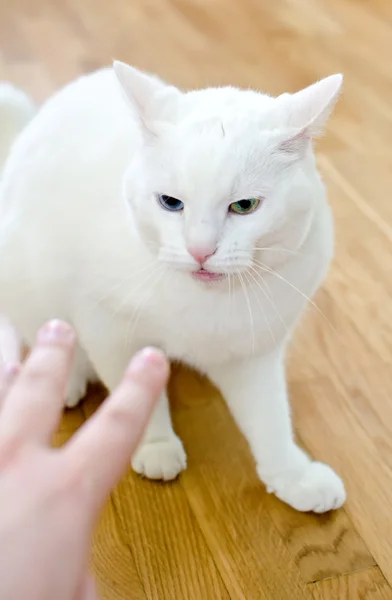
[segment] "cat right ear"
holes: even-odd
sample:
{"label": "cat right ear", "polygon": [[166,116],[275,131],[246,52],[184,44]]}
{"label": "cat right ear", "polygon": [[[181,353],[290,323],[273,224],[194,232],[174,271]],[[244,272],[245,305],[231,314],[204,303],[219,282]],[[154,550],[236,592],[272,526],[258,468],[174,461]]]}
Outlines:
{"label": "cat right ear", "polygon": [[133,67],[119,61],[114,61],[113,67],[118,79],[127,102],[135,112],[140,120],[141,125],[146,132],[156,135],[158,123],[171,123],[175,122],[178,106],[178,102],[182,92],[173,86],[169,86],[156,77],[145,74]]}
{"label": "cat right ear", "polygon": [[342,88],[343,78],[342,74],[336,74],[325,78],[294,94],[284,94],[276,99],[284,116],[285,125],[295,132],[282,142],[280,149],[285,152],[291,154],[300,154],[311,139],[321,134],[322,130],[338,99]]}

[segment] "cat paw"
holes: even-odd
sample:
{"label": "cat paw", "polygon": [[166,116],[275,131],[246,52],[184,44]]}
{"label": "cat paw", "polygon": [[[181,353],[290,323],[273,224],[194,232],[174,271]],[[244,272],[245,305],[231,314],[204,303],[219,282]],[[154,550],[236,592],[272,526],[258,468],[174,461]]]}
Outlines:
{"label": "cat paw", "polygon": [[72,408],[76,407],[79,403],[85,396],[87,392],[87,382],[85,377],[76,378],[74,376],[73,380],[71,376],[71,380],[69,382],[65,398],[65,406],[68,408]]}
{"label": "cat paw", "polygon": [[311,462],[301,471],[292,472],[288,471],[267,482],[267,491],[274,494],[280,499],[295,509],[302,512],[307,512],[312,511],[318,513],[322,513],[340,508],[344,503],[346,499],[346,494],[343,482],[333,470],[328,466],[322,463],[316,462]]}
{"label": "cat paw", "polygon": [[174,434],[169,437],[150,441],[142,444],[135,454],[132,460],[132,466],[135,472],[149,479],[169,481],[175,479],[181,471],[186,468],[187,461],[185,452],[181,440]]}

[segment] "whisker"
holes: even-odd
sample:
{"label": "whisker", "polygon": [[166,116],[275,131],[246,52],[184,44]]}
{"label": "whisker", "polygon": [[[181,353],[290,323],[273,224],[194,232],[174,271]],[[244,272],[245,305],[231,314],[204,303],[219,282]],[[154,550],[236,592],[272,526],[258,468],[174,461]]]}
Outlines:
{"label": "whisker", "polygon": [[269,273],[285,283],[305,299],[322,317],[328,324],[334,333],[338,336],[338,333],[329,320],[323,312],[314,301],[293,284],[285,278],[275,271],[266,265],[257,260],[253,259],[253,263],[265,272]]}
{"label": "whisker", "polygon": [[283,252],[294,255],[299,255],[310,258],[310,255],[306,255],[305,253],[300,250],[294,250],[286,248],[265,247],[254,246],[254,250],[262,251]]}
{"label": "whisker", "polygon": [[[289,337],[290,331],[286,323],[277,308],[273,300],[273,297],[267,283],[260,274],[255,268],[251,266],[250,269],[252,271],[257,275],[255,277],[249,270],[248,273],[252,278],[256,285],[260,290],[266,298],[273,309],[278,318],[282,324],[287,334]],[[267,288],[268,292],[260,286],[262,282]],[[259,282],[256,277],[260,278]],[[272,336],[274,339],[275,341],[275,336]]]}
{"label": "whisker", "polygon": [[162,246],[157,242],[155,242],[151,240],[143,240],[143,244],[149,245],[160,248]]}
{"label": "whisker", "polygon": [[[274,335],[263,306],[262,303],[259,298],[252,285],[250,285],[251,288],[255,296],[257,302],[262,313],[270,334],[277,350],[279,350],[279,346],[276,339]],[[243,275],[249,275],[260,289],[267,298],[265,291],[262,289],[253,275],[250,271],[246,271]]]}
{"label": "whisker", "polygon": [[249,296],[247,293],[246,286],[243,280],[241,273],[238,273],[239,278],[242,289],[244,293],[245,299],[248,307],[252,337],[252,353],[254,356],[255,352],[255,340],[254,325],[253,318],[250,301]]}
{"label": "whisker", "polygon": [[285,278],[270,267],[253,258],[253,263],[266,272],[271,274],[275,276],[282,281],[288,285],[305,299],[318,310],[320,310],[311,298],[310,298],[303,292],[293,284]]}
{"label": "whisker", "polygon": [[228,278],[229,294],[228,311],[228,317],[230,321],[231,313],[231,275],[232,274],[228,273]]}

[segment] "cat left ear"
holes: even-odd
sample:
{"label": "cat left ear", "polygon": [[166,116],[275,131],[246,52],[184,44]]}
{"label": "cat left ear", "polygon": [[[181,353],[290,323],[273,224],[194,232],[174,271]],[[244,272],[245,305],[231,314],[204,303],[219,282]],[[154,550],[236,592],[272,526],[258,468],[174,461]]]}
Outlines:
{"label": "cat left ear", "polygon": [[145,74],[133,67],[119,61],[114,61],[113,67],[127,101],[135,111],[140,120],[143,127],[151,133],[154,133],[154,125],[158,122],[174,122],[177,111],[177,105],[181,92],[176,88],[166,84],[156,77]]}
{"label": "cat left ear", "polygon": [[316,136],[321,134],[324,126],[332,111],[339,97],[342,88],[343,78],[342,74],[334,74],[292,95],[286,94],[276,100],[283,102],[283,109],[286,114],[286,124],[295,134],[282,144],[282,150],[290,152],[298,151],[311,139]]}

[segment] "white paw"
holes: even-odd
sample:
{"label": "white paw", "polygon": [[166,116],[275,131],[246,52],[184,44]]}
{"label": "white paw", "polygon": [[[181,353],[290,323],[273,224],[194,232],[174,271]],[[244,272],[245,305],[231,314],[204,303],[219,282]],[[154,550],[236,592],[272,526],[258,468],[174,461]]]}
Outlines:
{"label": "white paw", "polygon": [[181,471],[186,468],[187,461],[186,456],[181,440],[174,434],[169,437],[150,441],[142,444],[135,454],[132,460],[132,467],[137,473],[150,479],[167,481],[175,479]]}
{"label": "white paw", "polygon": [[299,511],[305,512],[312,511],[317,513],[321,513],[340,508],[344,503],[346,499],[346,494],[343,482],[333,470],[328,466],[322,463],[316,462],[309,462],[307,466],[301,471],[288,471],[278,476],[267,482],[267,491],[276,495],[280,499]]}
{"label": "white paw", "polygon": [[65,399],[65,406],[69,408],[73,408],[78,405],[81,400],[85,397],[87,390],[87,381],[85,377],[79,377],[73,376],[70,380],[68,386]]}

